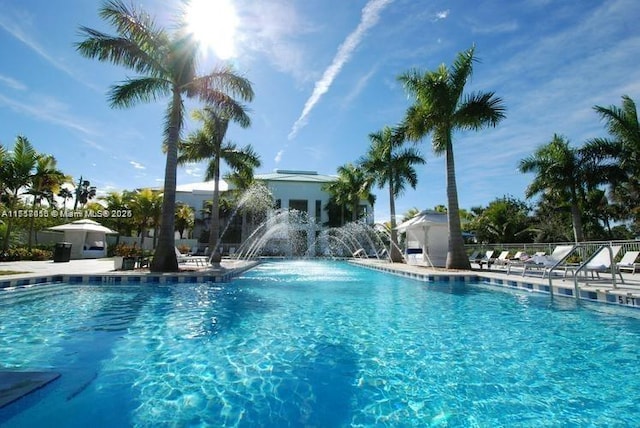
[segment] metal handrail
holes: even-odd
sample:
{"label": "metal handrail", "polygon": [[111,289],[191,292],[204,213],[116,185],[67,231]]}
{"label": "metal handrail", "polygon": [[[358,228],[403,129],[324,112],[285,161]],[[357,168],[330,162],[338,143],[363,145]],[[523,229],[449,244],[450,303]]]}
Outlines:
{"label": "metal handrail", "polygon": [[611,262],[610,267],[612,278],[612,285],[613,289],[617,289],[616,276],[616,271],[617,267],[615,263],[613,254],[612,245],[608,244],[600,246],[597,251],[593,253],[590,257],[575,270],[574,275],[574,294],[576,298],[579,298],[579,286],[577,277],[579,272],[583,270],[592,259],[598,254],[601,249],[606,247],[608,249],[609,255]]}
{"label": "metal handrail", "polygon": [[[550,268],[549,267],[548,275],[548,279],[550,290],[550,294],[553,299],[553,288],[552,279],[553,275],[551,273],[567,259],[568,259],[570,255],[572,255],[575,250],[581,246],[580,244],[575,244],[571,249],[565,256],[561,258]],[[544,277],[544,273],[543,271],[543,275]],[[565,275],[566,277],[566,272]]]}

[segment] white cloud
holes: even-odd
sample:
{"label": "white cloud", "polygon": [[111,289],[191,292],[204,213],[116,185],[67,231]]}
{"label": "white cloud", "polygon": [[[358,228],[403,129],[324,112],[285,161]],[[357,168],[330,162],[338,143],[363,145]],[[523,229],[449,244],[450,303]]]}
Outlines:
{"label": "white cloud", "polygon": [[446,10],[440,11],[435,14],[434,22],[435,21],[437,21],[442,20],[447,18],[450,12],[450,10],[448,9]]}
{"label": "white cloud", "polygon": [[129,163],[136,169],[141,169],[143,170],[147,168],[143,165],[135,161],[130,161]]}
{"label": "white cloud", "polygon": [[328,91],[337,75],[339,74],[343,67],[350,59],[353,53],[360,43],[368,30],[378,22],[380,14],[385,7],[394,0],[371,0],[363,7],[361,20],[357,27],[345,40],[342,45],[340,45],[331,65],[326,69],[321,78],[315,85],[314,90],[306,103],[300,116],[293,125],[288,137],[289,141],[293,139],[301,128],[305,126],[308,120],[308,115],[323,95]]}
{"label": "white cloud", "polygon": [[278,151],[274,159],[274,161],[276,164],[280,163],[281,160],[284,153],[284,152],[283,148],[282,150]]}
{"label": "white cloud", "polygon": [[6,76],[0,75],[0,82],[4,83],[7,86],[13,89],[20,90],[22,91],[27,89],[27,86],[20,82],[12,78]]}
{"label": "white cloud", "polygon": [[81,80],[76,75],[73,69],[61,61],[51,56],[43,46],[30,35],[36,32],[29,28],[25,28],[25,24],[32,26],[38,25],[32,22],[32,17],[26,12],[12,11],[13,16],[9,16],[5,9],[5,14],[0,14],[0,28],[3,29],[16,39],[24,44],[54,67],[63,72],[84,85],[97,91],[103,91],[103,89],[92,84]]}

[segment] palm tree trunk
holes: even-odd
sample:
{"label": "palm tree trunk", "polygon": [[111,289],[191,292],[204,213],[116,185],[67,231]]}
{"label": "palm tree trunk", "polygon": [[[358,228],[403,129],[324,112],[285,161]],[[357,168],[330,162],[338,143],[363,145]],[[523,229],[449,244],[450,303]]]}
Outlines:
{"label": "palm tree trunk", "polygon": [[220,230],[219,221],[219,188],[220,166],[220,153],[218,152],[214,161],[214,180],[213,203],[211,216],[210,231],[209,241],[212,254],[215,254],[218,250],[219,228]]}
{"label": "palm tree trunk", "polygon": [[[28,249],[31,250],[32,246],[32,237],[34,226],[35,217],[33,215],[30,219],[29,223],[28,244]],[[34,194],[34,199],[32,205],[32,211],[35,212],[36,208],[36,197]]]}
{"label": "palm tree trunk", "polygon": [[167,156],[165,170],[164,190],[162,206],[162,214],[161,227],[158,239],[158,242],[150,268],[151,272],[174,272],[178,271],[178,264],[175,252],[175,208],[176,186],[177,160],[177,145],[180,135],[180,128],[182,120],[182,100],[179,91],[174,87],[173,94],[173,98],[170,106],[168,130],[167,135]]}
{"label": "palm tree trunk", "polygon": [[402,261],[402,256],[398,248],[398,240],[396,227],[395,208],[395,196],[393,190],[393,180],[390,179],[389,186],[390,215],[391,231],[390,233],[391,237],[391,242],[390,257],[392,262],[397,263]]}
{"label": "palm tree trunk", "polygon": [[448,245],[448,250],[446,262],[446,267],[450,269],[470,269],[470,263],[464,248],[464,242],[462,235],[457,190],[452,142],[449,134],[446,149],[447,193],[448,209],[447,213],[449,230]]}
{"label": "palm tree trunk", "polygon": [[576,192],[572,189],[572,196],[573,200],[571,202],[571,212],[573,228],[574,238],[576,243],[584,241],[582,222],[581,215],[577,200]]}

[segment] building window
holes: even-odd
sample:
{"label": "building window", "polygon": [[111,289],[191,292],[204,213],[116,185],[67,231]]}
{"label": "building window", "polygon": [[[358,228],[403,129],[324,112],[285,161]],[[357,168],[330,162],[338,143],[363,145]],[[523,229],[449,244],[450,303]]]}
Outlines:
{"label": "building window", "polygon": [[321,218],[321,200],[316,200],[315,203],[315,213],[316,221],[319,222],[320,222]]}
{"label": "building window", "polygon": [[281,199],[276,199],[275,204],[275,208],[276,210],[281,208]]}
{"label": "building window", "polygon": [[306,200],[289,200],[289,209],[292,210],[296,210],[301,212],[308,213],[308,201]]}

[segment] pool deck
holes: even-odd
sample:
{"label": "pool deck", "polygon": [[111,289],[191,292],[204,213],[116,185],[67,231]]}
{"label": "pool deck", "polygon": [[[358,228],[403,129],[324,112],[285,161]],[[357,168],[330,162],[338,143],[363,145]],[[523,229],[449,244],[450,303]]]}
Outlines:
{"label": "pool deck", "polygon": [[193,282],[224,282],[236,275],[256,265],[257,261],[250,261],[223,259],[219,268],[199,266],[189,262],[179,264],[180,272],[172,273],[151,273],[148,269],[122,270],[115,270],[113,259],[108,258],[94,259],[71,260],[67,262],[39,261],[28,261],[0,262],[0,271],[12,271],[20,273],[0,275],[0,289],[10,288],[50,282],[63,282],[79,283],[83,282],[138,283]]}
{"label": "pool deck", "polygon": [[[640,274],[623,273],[624,283],[618,280],[615,288],[609,274],[601,274],[600,279],[582,276],[578,277],[578,291],[574,279],[571,275],[554,274],[550,283],[548,278],[541,278],[540,272],[528,272],[524,276],[521,270],[515,270],[508,274],[505,266],[480,269],[479,265],[473,264],[471,270],[451,270],[414,264],[392,263],[376,259],[356,259],[350,260],[356,264],[398,275],[426,281],[442,280],[459,281],[481,280],[492,285],[575,298],[577,292],[581,299],[640,308]],[[115,283],[216,282],[225,282],[242,272],[251,268],[260,262],[222,258],[221,268],[208,267],[204,268],[188,263],[180,263],[181,273],[151,273],[147,270],[119,271],[114,270],[113,258],[96,259],[72,260],[68,262],[36,261],[0,262],[0,271],[17,271],[22,273],[7,275],[0,275],[0,289],[5,289],[47,282],[62,282],[81,283],[85,281]]]}
{"label": "pool deck", "polygon": [[617,275],[615,288],[610,273],[601,273],[599,278],[595,278],[579,275],[577,283],[577,291],[573,275],[558,271],[554,271],[550,281],[548,277],[542,278],[541,271],[532,271],[524,275],[522,270],[515,269],[509,274],[505,266],[486,268],[482,269],[478,264],[472,264],[472,270],[455,270],[400,263],[391,263],[374,259],[353,259],[353,263],[370,268],[398,275],[428,282],[439,280],[454,282],[479,280],[490,285],[531,292],[537,292],[555,296],[574,298],[578,295],[581,299],[590,301],[631,307],[640,309],[640,274],[622,273],[624,284]]}

